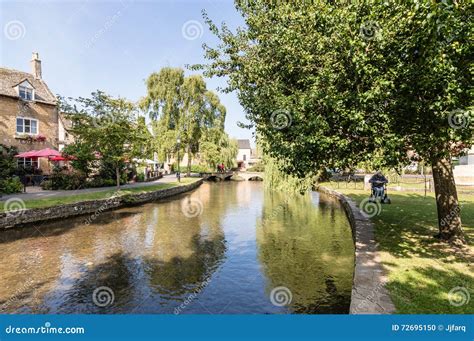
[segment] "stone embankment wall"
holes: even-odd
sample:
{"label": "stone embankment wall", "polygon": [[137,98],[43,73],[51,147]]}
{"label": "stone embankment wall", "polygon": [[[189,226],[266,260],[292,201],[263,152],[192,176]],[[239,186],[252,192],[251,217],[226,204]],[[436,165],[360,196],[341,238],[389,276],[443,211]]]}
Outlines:
{"label": "stone embankment wall", "polygon": [[0,229],[9,228],[19,226],[28,226],[28,224],[50,220],[63,219],[74,216],[90,214],[96,214],[104,211],[126,206],[135,205],[153,201],[169,197],[189,191],[193,190],[201,185],[203,181],[202,179],[190,184],[144,193],[130,194],[103,199],[86,201],[50,207],[19,210],[10,212],[0,212]]}

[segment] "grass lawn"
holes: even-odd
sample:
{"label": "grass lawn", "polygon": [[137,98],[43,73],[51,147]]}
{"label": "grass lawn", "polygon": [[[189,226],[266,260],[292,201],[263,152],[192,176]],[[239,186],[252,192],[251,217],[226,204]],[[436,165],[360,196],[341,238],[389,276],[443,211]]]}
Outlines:
{"label": "grass lawn", "polygon": [[[26,208],[40,208],[54,206],[64,204],[69,204],[83,201],[103,199],[109,198],[113,195],[123,195],[149,192],[174,187],[180,185],[184,185],[199,180],[195,178],[182,178],[180,183],[176,182],[166,183],[161,183],[154,185],[122,189],[117,194],[115,187],[109,187],[102,191],[87,193],[78,193],[72,190],[70,195],[46,198],[27,200],[24,201]],[[4,210],[5,201],[0,201],[0,211]],[[21,194],[17,197],[21,199]]]}
{"label": "grass lawn", "polygon": [[[423,193],[415,192],[402,192],[388,191],[392,201],[392,205],[382,205],[380,214],[371,219],[375,226],[375,234],[381,253],[383,265],[389,270],[389,279],[388,288],[398,313],[407,314],[474,314],[474,273],[472,263],[474,256],[474,194],[459,194],[463,227],[469,245],[462,249],[452,247],[447,244],[438,241],[432,237],[437,231],[437,216],[434,195],[430,194],[425,198]],[[342,187],[337,190],[351,197],[358,203],[369,196],[369,191],[357,189],[347,189]],[[464,304],[457,306],[449,303],[450,296],[456,302],[461,300],[462,296],[454,294],[449,295],[449,291],[457,287],[466,288],[458,293],[463,294],[468,293]]]}

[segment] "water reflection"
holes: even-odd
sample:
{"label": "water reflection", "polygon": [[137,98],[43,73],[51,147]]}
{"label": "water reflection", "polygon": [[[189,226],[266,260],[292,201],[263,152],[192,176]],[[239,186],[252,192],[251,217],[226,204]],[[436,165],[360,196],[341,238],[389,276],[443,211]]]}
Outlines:
{"label": "water reflection", "polygon": [[[292,294],[292,303],[288,306],[289,312],[302,313],[346,313],[349,308],[352,279],[347,273],[353,264],[353,245],[348,232],[348,222],[337,203],[326,201],[319,202],[319,196],[315,193],[304,196],[293,196],[289,197],[278,193],[270,192],[265,195],[261,222],[257,228],[257,241],[259,245],[259,258],[268,281],[268,293],[273,288],[280,286],[288,288]],[[319,209],[314,209],[315,203],[319,203]]]}
{"label": "water reflection", "polygon": [[[324,200],[318,203],[319,197],[299,197],[286,200],[284,196],[263,192],[261,184],[244,182],[205,184],[195,191],[170,200],[103,213],[89,225],[85,223],[87,217],[80,217],[63,221],[38,225],[32,228],[8,230],[0,234],[0,313],[173,313],[181,305],[180,313],[345,313],[348,309],[353,262],[353,248],[349,228],[344,214],[338,205]],[[293,292],[293,303],[287,307],[276,307],[270,302],[269,293],[274,286],[287,286]],[[92,292],[99,286],[107,286],[114,291],[114,303],[105,307],[99,307],[92,301]],[[182,213],[181,201],[189,197],[202,203],[202,214],[190,218]]]}

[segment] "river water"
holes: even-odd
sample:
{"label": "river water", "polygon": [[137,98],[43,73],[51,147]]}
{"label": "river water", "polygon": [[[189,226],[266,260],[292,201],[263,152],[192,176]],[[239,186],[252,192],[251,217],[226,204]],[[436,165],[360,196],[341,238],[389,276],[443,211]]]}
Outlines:
{"label": "river water", "polygon": [[205,183],[192,192],[158,202],[106,212],[99,212],[91,218],[81,217],[61,221],[37,224],[27,228],[0,231],[0,313],[108,313],[227,314],[348,313],[354,264],[354,250],[349,223],[342,209],[338,203],[317,193],[300,196],[291,196],[264,190],[262,183],[246,182]]}

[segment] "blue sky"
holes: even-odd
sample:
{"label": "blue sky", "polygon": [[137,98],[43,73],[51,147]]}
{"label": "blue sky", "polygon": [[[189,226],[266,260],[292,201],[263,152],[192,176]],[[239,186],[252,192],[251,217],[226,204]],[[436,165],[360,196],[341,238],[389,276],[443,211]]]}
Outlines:
{"label": "blue sky", "polygon": [[[201,10],[205,9],[216,23],[226,22],[232,29],[244,23],[235,9],[232,0],[189,0],[173,1],[169,0],[65,1],[34,0],[30,1],[10,1],[0,0],[0,21],[2,25],[0,52],[0,66],[26,71],[30,71],[31,52],[38,52],[42,61],[43,78],[54,93],[69,97],[87,96],[94,90],[100,89],[114,96],[122,96],[134,101],[145,95],[144,81],[149,74],[165,66],[183,67],[187,64],[205,62],[201,45],[205,42],[215,47],[217,40],[207,28],[202,19]],[[237,121],[245,121],[244,112],[235,94],[218,93],[227,110],[226,131],[232,136],[238,138],[252,138],[251,131],[237,127]],[[214,89],[225,84],[224,79],[207,79],[208,89]]]}

